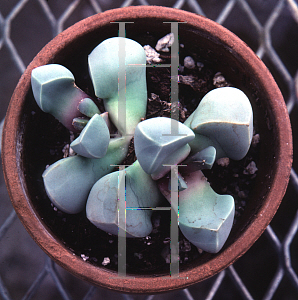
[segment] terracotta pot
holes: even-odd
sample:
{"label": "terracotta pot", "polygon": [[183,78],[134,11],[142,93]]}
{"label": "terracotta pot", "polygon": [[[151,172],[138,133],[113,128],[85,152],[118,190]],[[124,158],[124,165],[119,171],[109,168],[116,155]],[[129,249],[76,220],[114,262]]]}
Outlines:
{"label": "terracotta pot", "polygon": [[[275,214],[286,191],[292,162],[292,137],[290,123],[283,97],[272,76],[262,62],[247,45],[226,29],[212,21],[198,15],[181,10],[154,6],[138,6],[111,10],[88,18],[70,27],[55,38],[41,50],[28,67],[19,82],[12,97],[6,117],[3,138],[2,156],[6,182],[11,200],[19,217],[32,237],[43,250],[60,265],[77,276],[99,286],[123,292],[144,293],[154,293],[183,288],[212,276],[229,266],[248,250],[263,232]],[[40,111],[34,101],[30,84],[30,77],[32,69],[38,66],[50,63],[60,63],[67,67],[74,73],[78,86],[86,90],[93,91],[87,76],[87,56],[95,46],[106,38],[118,35],[118,25],[111,22],[128,21],[135,23],[126,24],[126,36],[142,43],[151,36],[161,37],[170,32],[170,24],[165,22],[173,21],[186,22],[179,24],[179,42],[196,51],[203,57],[217,66],[219,70],[224,70],[225,74],[235,86],[243,90],[249,97],[253,106],[255,117],[259,125],[261,140],[257,178],[255,186],[244,213],[233,229],[223,249],[217,254],[204,254],[185,268],[180,270],[179,278],[170,278],[168,274],[143,275],[139,274],[129,275],[123,279],[115,279],[117,273],[84,261],[79,255],[75,255],[63,242],[57,233],[52,232],[45,222],[44,217],[40,214],[39,203],[43,193],[41,176],[44,166],[42,147],[47,147],[47,138],[56,139],[55,129],[59,130],[59,135],[66,134],[52,119]],[[57,160],[54,152],[53,161]]]}

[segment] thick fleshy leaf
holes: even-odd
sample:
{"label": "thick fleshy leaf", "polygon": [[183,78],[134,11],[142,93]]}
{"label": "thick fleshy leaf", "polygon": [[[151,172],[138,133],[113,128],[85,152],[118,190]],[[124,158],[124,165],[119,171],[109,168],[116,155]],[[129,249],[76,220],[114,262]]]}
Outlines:
{"label": "thick fleshy leaf", "polygon": [[215,146],[218,158],[223,157],[228,157],[237,160],[242,159],[247,153],[249,149],[253,132],[253,114],[250,102],[246,95],[239,89],[231,87],[222,87],[211,91],[204,96],[196,110],[188,119],[184,124],[192,129],[196,134],[195,138],[190,144],[193,152],[197,152],[202,150],[208,146]]}
{"label": "thick fleshy leaf", "polygon": [[100,158],[106,155],[110,139],[110,135],[109,130],[105,121],[99,114],[95,114],[90,120],[84,128],[77,139],[74,140],[70,145],[75,152],[80,155],[89,158]]}
{"label": "thick fleshy leaf", "polygon": [[101,113],[97,106],[96,105],[93,101],[93,100],[89,98],[85,98],[81,100],[78,106],[78,110],[83,114],[88,117],[92,118],[95,114],[99,114]]}
{"label": "thick fleshy leaf", "polygon": [[191,141],[194,137],[194,133],[188,127],[177,121],[170,118],[158,117],[156,118],[148,119],[138,124],[138,125],[135,131],[134,143],[135,147],[135,152],[140,164],[146,173],[153,174],[162,168],[168,157]]}
{"label": "thick fleshy leaf", "polygon": [[53,204],[62,211],[71,214],[76,214],[83,210],[90,190],[95,181],[92,169],[93,162],[89,159],[79,156],[74,156],[62,159],[53,164],[46,169],[43,174],[43,178],[46,192]]}
{"label": "thick fleshy leaf", "polygon": [[[152,209],[158,206],[163,197],[158,188],[156,182],[151,179],[150,175],[146,174],[140,166],[137,160],[133,165],[129,166],[127,169],[111,173],[100,179],[93,187],[88,198],[86,209],[87,218],[97,227],[109,233],[117,235],[119,224],[126,224],[124,229],[127,237],[144,237],[150,234],[152,227],[151,221]],[[125,193],[125,199],[122,199],[123,203],[119,203],[119,189],[122,184],[126,184],[123,186]],[[120,219],[124,214],[127,218],[118,220],[118,209],[126,210],[126,214],[119,212]],[[137,209],[141,207],[147,209]]]}
{"label": "thick fleshy leaf", "polygon": [[109,116],[114,124],[122,135],[133,134],[136,126],[146,114],[147,100],[146,77],[146,55],[142,46],[137,42],[127,38],[119,37],[114,37],[105,40],[96,47],[91,53],[88,58],[90,75],[93,83],[96,96],[104,100],[105,109],[109,112]]}
{"label": "thick fleshy leaf", "polygon": [[130,142],[130,138],[111,139],[106,155],[103,158],[97,159],[86,158],[78,155],[62,159],[53,164],[46,169],[43,174],[44,183],[47,194],[52,202],[61,210],[72,215],[78,213],[84,209],[90,189],[91,189],[95,182],[105,175],[113,171],[115,164],[120,164],[126,156]]}
{"label": "thick fleshy leaf", "polygon": [[[187,184],[187,189],[179,192],[179,227],[186,238],[193,244],[199,248],[207,252],[216,253],[220,251],[227,239],[231,230],[234,218],[235,207],[233,197],[229,195],[219,195],[213,191],[203,174],[200,170],[195,172],[189,173],[187,172],[187,168],[181,168],[183,171],[184,180]],[[169,179],[163,178],[158,183],[160,190],[170,203],[171,197],[171,193],[168,189]],[[173,207],[177,213],[178,213],[178,207]]]}
{"label": "thick fleshy leaf", "polygon": [[81,100],[89,96],[75,85],[74,75],[64,66],[57,64],[50,64],[34,68],[31,75],[31,83],[34,96],[35,99],[40,108],[45,112],[50,113],[57,119],[67,128],[72,131],[78,131],[73,126],[72,122],[74,118],[83,116],[82,115],[77,108]]}

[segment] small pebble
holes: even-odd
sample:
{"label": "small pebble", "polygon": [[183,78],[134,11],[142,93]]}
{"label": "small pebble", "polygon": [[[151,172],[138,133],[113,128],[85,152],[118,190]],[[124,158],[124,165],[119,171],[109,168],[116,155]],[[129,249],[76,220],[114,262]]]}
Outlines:
{"label": "small pebble", "polygon": [[256,147],[255,146],[260,142],[260,135],[259,134],[255,134],[252,138],[252,143],[251,141],[252,146]]}
{"label": "small pebble", "polygon": [[166,247],[162,250],[161,255],[165,260],[168,265],[171,261],[171,258],[170,249],[168,245],[167,247]]}
{"label": "small pebble", "polygon": [[69,152],[69,156],[75,156],[76,154],[70,146]]}
{"label": "small pebble", "polygon": [[71,156],[75,156],[76,154],[70,146],[69,144],[66,144],[62,150],[63,154],[63,158],[69,157]]}
{"label": "small pebble", "polygon": [[192,251],[191,250],[191,245],[189,241],[184,239],[181,241],[180,242],[180,250],[184,252]]}
{"label": "small pebble", "polygon": [[196,64],[199,70],[200,72],[204,66],[204,64],[200,62],[197,62]]}
{"label": "small pebble", "polygon": [[161,217],[159,216],[158,218],[154,218],[152,224],[153,222],[153,227],[157,228],[158,227],[160,226],[160,221]]}
{"label": "small pebble", "polygon": [[75,139],[76,138],[73,132],[71,130],[70,133],[70,143],[72,143]]}
{"label": "small pebble", "polygon": [[165,244],[170,243],[171,240],[170,237],[168,237],[164,239],[163,243]]}
{"label": "small pebble", "polygon": [[174,41],[174,34],[172,33],[170,33],[168,34],[159,40],[158,41],[155,47],[156,50],[158,51],[169,52],[169,47],[173,45]]}
{"label": "small pebble", "polygon": [[162,61],[162,60],[159,56],[161,55],[154,50],[156,49],[153,49],[150,45],[146,45],[142,48],[144,48],[146,55],[146,62],[149,64],[154,63],[158,63]]}
{"label": "small pebble", "polygon": [[143,254],[141,253],[134,253],[134,256],[138,258],[138,259],[142,259],[143,258]]}
{"label": "small pebble", "polygon": [[256,168],[256,163],[253,161],[251,161],[248,165],[243,172],[243,174],[248,175],[254,175],[258,170],[257,166]]}
{"label": "small pebble", "polygon": [[180,83],[188,85],[193,86],[195,82],[195,77],[191,75],[179,75],[179,81]]}
{"label": "small pebble", "polygon": [[228,86],[228,82],[227,84],[225,77],[224,77],[221,72],[217,72],[214,76],[213,81],[213,85],[218,88],[221,87],[223,87]]}
{"label": "small pebble", "polygon": [[195,66],[195,62],[194,59],[190,56],[186,56],[184,59],[184,67],[190,69],[194,69],[196,65]]}
{"label": "small pebble", "polygon": [[81,258],[85,261],[89,259],[89,257],[84,254],[81,254]]}
{"label": "small pebble", "polygon": [[180,111],[181,117],[181,119],[184,120],[186,119],[185,112],[186,111],[182,110]]}
{"label": "small pebble", "polygon": [[202,254],[203,252],[203,250],[199,248],[197,248],[199,253]]}
{"label": "small pebble", "polygon": [[110,258],[109,257],[105,257],[102,263],[103,266],[105,266],[109,264],[110,262]]}
{"label": "small pebble", "polygon": [[227,157],[223,157],[225,158],[221,158],[217,160],[216,159],[216,163],[221,166],[226,167],[229,165],[230,161],[231,160]]}

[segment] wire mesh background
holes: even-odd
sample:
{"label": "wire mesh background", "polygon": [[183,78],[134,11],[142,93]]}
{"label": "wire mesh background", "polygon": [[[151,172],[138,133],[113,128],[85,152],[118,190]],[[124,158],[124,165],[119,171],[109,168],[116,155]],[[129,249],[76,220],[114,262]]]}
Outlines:
{"label": "wire mesh background", "polygon": [[[270,225],[261,237],[244,256],[231,266],[212,278],[180,291],[164,293],[159,295],[133,295],[121,294],[95,287],[76,278],[51,261],[33,241],[18,220],[10,202],[2,174],[0,178],[0,299],[82,299],[86,300],[105,299],[144,299],[148,300],[171,299],[287,299],[298,299],[298,154],[295,150],[298,142],[298,19],[298,0],[151,0],[43,0],[0,0],[0,120],[4,119],[8,103],[19,78],[29,63],[42,47],[60,32],[78,21],[91,15],[113,8],[134,5],[160,5],[178,8],[203,15],[223,25],[235,33],[250,46],[265,63],[274,76],[284,96],[292,123],[294,144],[294,160],[289,187],[280,208]],[[2,133],[3,120],[0,128]]]}

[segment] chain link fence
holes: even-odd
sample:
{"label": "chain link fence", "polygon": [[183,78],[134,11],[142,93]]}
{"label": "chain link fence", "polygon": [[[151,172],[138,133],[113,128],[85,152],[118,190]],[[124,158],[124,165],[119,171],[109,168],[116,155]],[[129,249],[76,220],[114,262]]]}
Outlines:
{"label": "chain link fence", "polygon": [[7,194],[2,174],[0,178],[0,298],[5,300],[16,299],[63,299],[67,300],[74,299],[94,300],[99,299],[144,299],[148,300],[171,299],[203,299],[207,300],[216,299],[298,299],[298,154],[296,150],[298,139],[298,6],[297,0],[169,0],[162,1],[155,0],[62,0],[0,0],[0,90],[1,94],[0,111],[0,132],[2,132],[3,121],[9,100],[20,76],[32,59],[44,45],[60,32],[76,22],[93,14],[102,12],[109,9],[134,5],[160,5],[178,8],[200,14],[214,20],[234,32],[249,45],[264,62],[273,74],[284,96],[292,123],[294,144],[294,160],[289,187],[279,210],[265,232],[249,251],[233,265],[212,278],[183,290],[156,295],[127,295],[105,290],[91,285],[76,278],[61,268],[48,258],[31,239],[17,218]]}

